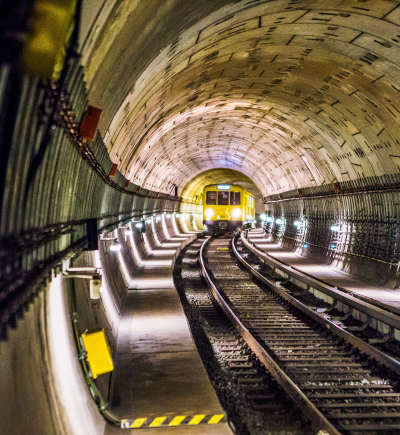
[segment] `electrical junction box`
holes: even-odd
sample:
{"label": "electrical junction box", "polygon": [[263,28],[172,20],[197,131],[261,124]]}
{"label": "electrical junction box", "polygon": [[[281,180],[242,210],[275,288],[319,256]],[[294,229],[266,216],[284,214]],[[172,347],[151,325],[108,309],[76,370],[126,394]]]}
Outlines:
{"label": "electrical junction box", "polygon": [[87,354],[87,359],[94,379],[96,379],[99,375],[113,371],[114,367],[110,351],[105,335],[104,330],[99,331],[91,333],[83,333],[81,337],[85,350]]}
{"label": "electrical junction box", "polygon": [[102,110],[91,106],[88,106],[87,110],[82,120],[80,128],[80,132],[82,139],[92,141],[95,139],[102,112]]}

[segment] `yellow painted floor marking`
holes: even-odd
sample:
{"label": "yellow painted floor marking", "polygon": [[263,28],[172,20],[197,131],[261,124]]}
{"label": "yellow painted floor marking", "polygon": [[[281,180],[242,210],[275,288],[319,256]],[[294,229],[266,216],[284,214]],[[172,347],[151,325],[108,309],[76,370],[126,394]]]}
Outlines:
{"label": "yellow painted floor marking", "polygon": [[208,424],[215,424],[219,423],[219,421],[225,416],[223,415],[214,415],[208,422]]}
{"label": "yellow painted floor marking", "polygon": [[228,251],[229,249],[230,248],[220,247],[216,249],[218,250],[216,251]]}
{"label": "yellow painted floor marking", "polygon": [[150,427],[157,427],[161,425],[167,417],[156,417],[149,426]]}
{"label": "yellow painted floor marking", "polygon": [[136,418],[132,424],[131,424],[130,428],[138,428],[142,426],[145,422],[148,419],[146,418],[137,418],[137,420]]}
{"label": "yellow painted floor marking", "polygon": [[172,421],[169,424],[169,426],[176,426],[180,424],[186,417],[187,416],[177,416],[175,417],[174,417]]}
{"label": "yellow painted floor marking", "polygon": [[200,423],[203,419],[206,416],[204,415],[197,415],[192,418],[192,420],[187,424],[192,425],[196,425]]}

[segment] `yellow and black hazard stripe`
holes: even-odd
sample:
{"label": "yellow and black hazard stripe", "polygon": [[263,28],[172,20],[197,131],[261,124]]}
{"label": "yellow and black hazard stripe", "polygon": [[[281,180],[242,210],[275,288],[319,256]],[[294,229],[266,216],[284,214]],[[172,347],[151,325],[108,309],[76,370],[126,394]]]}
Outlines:
{"label": "yellow and black hazard stripe", "polygon": [[189,416],[185,415],[152,417],[146,417],[130,419],[121,419],[121,428],[130,429],[150,427],[180,426],[185,425],[213,424],[224,423],[226,422],[226,418],[224,414],[207,415],[203,414]]}

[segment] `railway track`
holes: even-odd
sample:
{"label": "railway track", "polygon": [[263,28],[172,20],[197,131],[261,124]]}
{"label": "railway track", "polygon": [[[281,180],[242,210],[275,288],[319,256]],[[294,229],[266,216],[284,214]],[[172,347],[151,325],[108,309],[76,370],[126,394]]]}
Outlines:
{"label": "railway track", "polygon": [[290,399],[257,358],[226,316],[205,284],[198,267],[198,255],[203,241],[199,240],[186,247],[181,253],[175,265],[174,281],[191,328],[192,334],[208,374],[229,421],[233,423],[236,435],[310,435],[309,427],[302,419],[300,410],[294,407]]}
{"label": "railway track", "polygon": [[[387,369],[397,364],[389,357],[387,367],[380,364],[386,357],[367,343],[357,347],[358,339],[325,320],[291,297],[286,289],[280,288],[273,276],[268,276],[269,269],[254,256],[251,267],[242,257],[231,239],[207,239],[203,244],[200,254],[200,262],[203,274],[215,298],[244,340],[286,392],[302,410],[311,423],[314,433],[336,435],[392,435],[400,433],[400,394],[395,390],[397,374]],[[252,275],[240,265],[238,259],[264,280],[264,284],[254,281]],[[248,369],[244,364],[239,370],[244,371]],[[244,253],[248,258],[252,253],[248,251]],[[242,253],[247,248],[241,246]]]}

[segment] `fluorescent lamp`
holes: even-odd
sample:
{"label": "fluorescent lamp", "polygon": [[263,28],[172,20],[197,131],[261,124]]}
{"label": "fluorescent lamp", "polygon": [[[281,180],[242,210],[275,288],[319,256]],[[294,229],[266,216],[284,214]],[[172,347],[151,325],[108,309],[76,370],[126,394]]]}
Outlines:
{"label": "fluorescent lamp", "polygon": [[118,241],[114,241],[111,243],[110,250],[111,251],[119,251],[121,250],[121,246]]}

